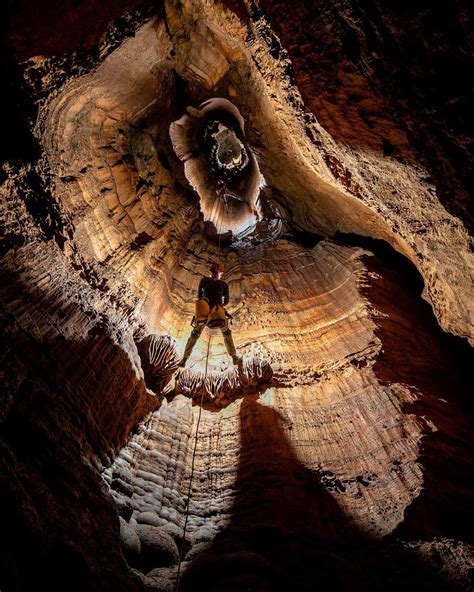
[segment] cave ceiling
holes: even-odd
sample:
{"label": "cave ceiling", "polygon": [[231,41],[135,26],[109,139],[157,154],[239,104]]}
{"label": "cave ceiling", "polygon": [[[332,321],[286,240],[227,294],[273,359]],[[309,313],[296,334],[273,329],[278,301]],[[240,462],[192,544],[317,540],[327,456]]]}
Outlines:
{"label": "cave ceiling", "polygon": [[[234,104],[245,121],[247,141],[257,158],[266,187],[261,199],[274,214],[295,229],[331,237],[337,232],[383,239],[414,263],[424,279],[424,297],[430,302],[443,329],[468,338],[472,335],[472,302],[470,296],[472,265],[468,234],[460,220],[443,209],[428,171],[422,168],[402,126],[375,94],[354,79],[352,93],[366,92],[383,119],[362,132],[362,124],[342,110],[340,126],[355,126],[352,136],[336,132],[336,123],[324,127],[303,101],[298,87],[294,84],[288,55],[262,16],[245,25],[229,10],[214,12],[212,3],[168,2],[163,17],[151,19],[107,56],[96,69],[84,76],[74,77],[41,104],[40,124],[44,129],[44,148],[57,191],[63,196],[64,210],[74,226],[75,243],[81,241],[99,262],[107,259],[111,268],[122,256],[131,273],[139,258],[145,270],[150,251],[156,251],[155,235],[164,214],[159,205],[161,193],[170,192],[170,179],[178,176],[188,188],[171,150],[167,127],[189,107],[197,108],[203,101],[222,96]],[[123,247],[147,235],[151,243],[141,252],[122,254]],[[383,140],[396,146],[401,156],[383,154]],[[349,76],[345,67],[334,71],[334,79]],[[32,62],[29,75],[44,72]],[[199,165],[187,157],[185,167],[189,169]],[[49,84],[46,68],[41,83]]]}
{"label": "cave ceiling", "polygon": [[[217,572],[214,590],[287,590],[296,572],[297,589],[309,590],[315,563],[323,585],[340,569],[340,587],[355,577],[360,590],[376,589],[370,573],[374,561],[386,575],[390,562],[411,559],[414,568],[396,575],[394,587],[420,581],[463,586],[473,562],[466,520],[474,495],[465,485],[474,465],[467,365],[474,337],[472,221],[466,187],[467,139],[452,122],[459,114],[434,103],[435,90],[424,83],[421,63],[411,60],[413,86],[407,84],[403,50],[411,29],[393,7],[384,10],[378,3],[302,3],[255,1],[168,0],[158,4],[120,1],[110,6],[85,1],[75,10],[47,1],[40,13],[27,4],[13,11],[7,47],[22,99],[15,155],[2,164],[2,322],[5,338],[6,395],[1,418],[7,498],[21,500],[7,527],[14,532],[9,569],[25,571],[18,550],[23,536],[33,550],[55,533],[36,561],[45,582],[58,556],[81,573],[77,589],[171,590],[181,558],[183,590],[207,590],[206,577]],[[205,331],[184,370],[177,366],[189,333],[197,285],[215,260],[222,262],[229,287],[234,339],[244,363],[233,367],[218,331]],[[451,55],[438,14],[432,25],[447,61]],[[37,499],[22,486],[14,468],[41,489]],[[24,431],[41,454],[29,456],[20,440]],[[48,31],[59,16],[69,34]],[[449,16],[463,33],[464,11]],[[454,85],[458,105],[464,100],[463,89]],[[102,552],[113,570],[95,561]],[[428,14],[412,9],[422,25]],[[436,555],[441,576],[428,562]],[[182,531],[188,502],[189,524]],[[186,496],[193,476],[192,499]]]}

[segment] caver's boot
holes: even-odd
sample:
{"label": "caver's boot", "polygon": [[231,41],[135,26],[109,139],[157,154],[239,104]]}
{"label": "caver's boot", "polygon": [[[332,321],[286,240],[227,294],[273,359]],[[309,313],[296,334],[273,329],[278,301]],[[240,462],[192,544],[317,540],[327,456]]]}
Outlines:
{"label": "caver's boot", "polygon": [[179,367],[184,368],[188,359],[191,354],[194,347],[201,333],[200,331],[196,331],[194,328],[186,344],[183,356],[179,364]]}
{"label": "caver's boot", "polygon": [[225,345],[228,353],[232,358],[234,365],[241,364],[242,360],[241,356],[237,355],[235,347],[230,329],[228,329],[222,333],[223,335]]}

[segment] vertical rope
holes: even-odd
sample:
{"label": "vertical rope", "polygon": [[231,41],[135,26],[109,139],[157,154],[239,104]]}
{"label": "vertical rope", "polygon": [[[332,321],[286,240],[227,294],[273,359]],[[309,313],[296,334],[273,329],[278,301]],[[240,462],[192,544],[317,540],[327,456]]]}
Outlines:
{"label": "vertical rope", "polygon": [[194,472],[195,460],[199,431],[200,420],[201,420],[203,398],[206,386],[206,380],[208,369],[208,364],[212,335],[210,332],[209,337],[206,357],[206,361],[203,385],[200,401],[194,447],[192,459],[191,472],[188,491],[186,509],[185,521],[183,531],[183,535],[180,548],[178,568],[176,578],[175,592],[178,592],[179,586],[180,572],[183,554],[186,533],[188,520],[192,485]]}
{"label": "vertical rope", "polygon": [[[199,408],[194,447],[192,459],[191,472],[188,491],[186,509],[185,521],[183,529],[183,535],[180,548],[178,567],[175,586],[175,592],[178,592],[179,586],[181,565],[183,556],[184,546],[188,520],[192,486],[194,471],[195,461],[201,416],[203,399],[206,386],[210,348],[212,336],[210,332],[209,336],[203,385]],[[217,263],[219,260],[221,244],[222,228],[215,227],[219,236],[218,240]],[[227,204],[224,200],[225,207],[227,211]]]}
{"label": "vertical rope", "polygon": [[[218,225],[221,227],[216,226],[216,229],[219,236],[218,242],[217,261],[219,260],[220,248],[221,242],[221,238],[223,231],[222,225]],[[223,199],[226,212],[228,212],[228,205],[225,199]]]}
{"label": "vertical rope", "polygon": [[218,245],[217,258],[217,262],[219,262],[219,258],[221,242],[221,234],[219,233]]}

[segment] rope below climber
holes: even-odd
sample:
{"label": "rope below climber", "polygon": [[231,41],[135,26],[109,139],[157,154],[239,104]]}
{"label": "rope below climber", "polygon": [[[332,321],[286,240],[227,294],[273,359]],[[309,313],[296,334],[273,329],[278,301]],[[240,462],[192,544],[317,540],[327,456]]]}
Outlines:
{"label": "rope below climber", "polygon": [[229,291],[228,284],[222,280],[223,268],[220,263],[213,263],[209,269],[210,272],[209,277],[203,277],[199,285],[196,306],[196,313],[192,321],[193,329],[185,347],[183,357],[180,363],[180,367],[184,367],[193,349],[203,330],[207,326],[210,328],[220,328],[228,354],[232,357],[233,363],[236,365],[241,363],[242,359],[237,353],[233,340],[229,322],[232,317],[227,312],[224,307],[229,302]]}

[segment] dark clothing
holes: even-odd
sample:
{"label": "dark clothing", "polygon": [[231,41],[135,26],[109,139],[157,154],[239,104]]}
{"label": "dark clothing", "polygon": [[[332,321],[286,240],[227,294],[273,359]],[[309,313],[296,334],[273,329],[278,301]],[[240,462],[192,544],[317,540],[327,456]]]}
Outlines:
{"label": "dark clothing", "polygon": [[[228,284],[221,280],[215,280],[209,277],[205,277],[201,279],[198,290],[198,299],[205,299],[211,308],[217,305],[226,305],[229,300],[229,291]],[[226,313],[225,322],[220,328],[224,339],[224,343],[228,353],[232,358],[234,364],[242,364],[242,358],[237,354],[228,320],[231,316]],[[206,322],[195,324],[193,318],[193,329],[186,344],[182,359],[179,366],[184,367],[192,351],[202,332],[207,325],[209,317]]]}
{"label": "dark clothing", "polygon": [[203,299],[207,300],[210,307],[216,306],[217,304],[222,305],[226,305],[229,300],[229,291],[228,284],[222,280],[215,280],[209,277],[205,277],[201,279],[198,290],[198,299]]}

